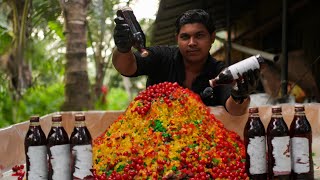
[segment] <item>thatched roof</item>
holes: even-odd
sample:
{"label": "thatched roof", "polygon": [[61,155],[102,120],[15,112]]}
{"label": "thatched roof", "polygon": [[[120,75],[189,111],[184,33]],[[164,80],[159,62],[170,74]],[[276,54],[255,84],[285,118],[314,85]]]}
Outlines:
{"label": "thatched roof", "polygon": [[253,8],[256,1],[252,0],[231,1],[227,0],[160,0],[160,2],[157,17],[155,21],[153,34],[152,37],[152,44],[160,45],[167,44],[175,44],[174,35],[175,37],[175,21],[178,15],[182,14],[186,10],[198,8],[204,9],[212,15],[215,21],[216,29],[219,30],[225,29],[227,25],[227,7],[229,1],[230,3],[230,9],[229,13],[230,17],[230,21],[233,21],[241,14],[249,11]]}

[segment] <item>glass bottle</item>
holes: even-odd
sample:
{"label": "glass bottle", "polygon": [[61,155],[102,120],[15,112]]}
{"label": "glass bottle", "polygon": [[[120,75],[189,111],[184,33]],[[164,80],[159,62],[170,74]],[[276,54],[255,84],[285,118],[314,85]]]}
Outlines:
{"label": "glass bottle", "polygon": [[62,123],[62,117],[59,113],[58,115],[53,115],[52,118],[52,126],[47,139],[48,143],[49,165],[49,180],[70,180],[71,178],[70,161],[70,147],[68,135],[61,123]]}
{"label": "glass bottle", "polygon": [[292,169],[292,179],[295,180],[306,180],[304,179],[313,180],[314,178],[313,164],[312,155],[312,130],[309,122],[305,114],[305,110],[304,105],[298,104],[295,107],[295,112],[293,120],[290,126],[291,149]]}
{"label": "glass bottle", "polygon": [[117,16],[123,17],[127,24],[129,25],[131,33],[132,40],[133,42],[133,46],[140,52],[142,57],[144,57],[148,56],[148,52],[146,49],[146,43],[145,36],[138,21],[137,21],[132,9],[131,8],[126,6],[122,8],[117,11]]}
{"label": "glass bottle", "polygon": [[209,80],[209,83],[211,87],[214,87],[220,85],[226,84],[230,84],[232,83],[236,80],[240,78],[243,74],[244,73],[251,69],[252,71],[260,69],[261,65],[264,63],[264,59],[259,55],[255,55],[243,60],[228,67],[223,70],[213,79]]}
{"label": "glass bottle", "polygon": [[290,145],[290,137],[288,128],[283,118],[282,114],[282,110],[280,106],[272,106],[272,116],[267,128],[267,134],[268,156],[268,171],[269,179],[272,180],[276,179],[283,180],[290,180],[291,168]]}
{"label": "glass bottle", "polygon": [[47,142],[46,137],[40,125],[39,120],[39,116],[31,116],[29,120],[30,122],[29,128],[25,137],[24,144],[25,148],[26,162],[26,180],[40,179],[47,180],[48,178],[47,157],[47,146],[46,148]]}
{"label": "glass bottle", "polygon": [[71,150],[72,154],[72,173],[73,179],[88,179],[93,178],[93,175],[91,171],[92,167],[92,140],[91,135],[85,123],[85,118],[84,114],[76,114],[75,117],[75,123],[73,131],[70,137]]}
{"label": "glass bottle", "polygon": [[259,112],[257,107],[253,107],[249,108],[249,116],[246,124],[244,130],[244,141],[246,149],[246,170],[249,177],[253,180],[267,180],[267,172],[266,149],[266,139],[265,135],[266,135],[264,126],[259,116]]}

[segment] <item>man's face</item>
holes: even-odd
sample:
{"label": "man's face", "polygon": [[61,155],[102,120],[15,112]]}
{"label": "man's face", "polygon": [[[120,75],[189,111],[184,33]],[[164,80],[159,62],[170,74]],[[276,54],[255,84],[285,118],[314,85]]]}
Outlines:
{"label": "man's face", "polygon": [[194,64],[199,63],[204,63],[207,58],[208,53],[215,38],[215,32],[210,35],[208,31],[204,25],[200,23],[193,23],[191,24],[186,24],[181,27],[179,34],[176,36],[179,48],[182,55],[185,61],[188,63]]}

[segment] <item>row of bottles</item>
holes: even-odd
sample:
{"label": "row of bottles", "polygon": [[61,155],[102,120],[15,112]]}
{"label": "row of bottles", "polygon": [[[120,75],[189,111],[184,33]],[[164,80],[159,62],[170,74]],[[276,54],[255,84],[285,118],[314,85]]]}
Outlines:
{"label": "row of bottles", "polygon": [[30,126],[25,138],[26,170],[26,174],[27,180],[39,179],[48,180],[59,180],[82,179],[88,179],[93,178],[91,170],[92,168],[92,139],[90,133],[87,128],[85,122],[85,116],[82,114],[75,114],[75,123],[73,131],[69,139],[68,135],[61,123],[62,123],[62,115],[56,115],[52,116],[52,126],[48,135],[47,139],[39,123],[39,116],[32,116],[30,119]]}
{"label": "row of bottles", "polygon": [[266,131],[258,113],[258,108],[249,108],[249,116],[244,131],[244,140],[246,148],[246,169],[250,179],[257,180],[264,180],[268,179],[272,180],[276,179],[283,180],[313,180],[314,178],[312,154],[312,132],[310,124],[305,114],[304,105],[295,105],[295,112],[294,117],[289,129],[284,120],[282,114],[282,110],[280,106],[272,106],[272,115]]}

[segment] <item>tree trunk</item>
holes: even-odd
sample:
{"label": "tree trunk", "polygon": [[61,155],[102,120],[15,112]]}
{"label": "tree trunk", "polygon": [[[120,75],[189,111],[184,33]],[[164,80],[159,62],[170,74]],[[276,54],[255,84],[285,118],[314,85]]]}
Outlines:
{"label": "tree trunk", "polygon": [[92,109],[92,105],[89,90],[90,85],[87,71],[86,48],[87,39],[86,36],[86,20],[88,0],[61,0],[61,6],[63,11],[65,22],[66,47],[66,56],[67,62],[65,66],[65,101],[62,107],[62,110],[70,111],[71,110],[79,111],[82,110]]}

